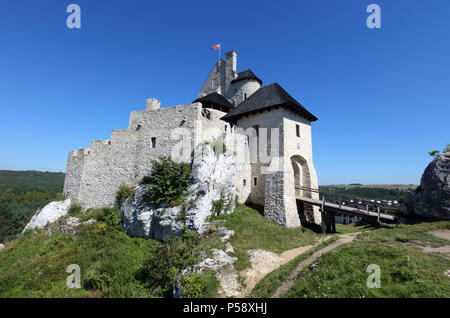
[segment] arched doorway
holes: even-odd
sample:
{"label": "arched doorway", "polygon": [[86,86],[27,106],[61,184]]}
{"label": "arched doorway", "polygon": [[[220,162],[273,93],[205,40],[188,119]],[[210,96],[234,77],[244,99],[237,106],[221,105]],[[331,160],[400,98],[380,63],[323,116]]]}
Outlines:
{"label": "arched doorway", "polygon": [[[312,193],[307,189],[311,188],[311,183],[310,172],[306,160],[302,156],[297,155],[290,157],[293,171],[294,182],[295,192],[296,197],[301,197],[299,196],[310,198],[312,197]],[[314,217],[313,208],[310,204],[306,204],[297,200],[296,201],[298,214],[301,222],[303,224],[306,222],[314,223]]]}
{"label": "arched doorway", "polygon": [[294,174],[294,183],[296,190],[296,195],[302,196],[306,197],[311,198],[311,192],[307,190],[303,189],[299,189],[300,187],[307,188],[311,188],[311,182],[309,169],[306,161],[302,156],[297,155],[291,157],[291,163],[293,168]]}

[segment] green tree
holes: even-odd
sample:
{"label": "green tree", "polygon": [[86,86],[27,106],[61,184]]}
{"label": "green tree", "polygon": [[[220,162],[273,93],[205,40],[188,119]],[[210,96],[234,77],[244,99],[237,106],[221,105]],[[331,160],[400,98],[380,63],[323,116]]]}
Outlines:
{"label": "green tree", "polygon": [[440,152],[437,150],[435,150],[430,152],[429,151],[429,155],[435,158],[439,155]]}
{"label": "green tree", "polygon": [[180,205],[186,190],[191,183],[191,170],[189,165],[185,163],[177,163],[168,158],[161,158],[158,160],[152,160],[152,170],[149,176],[144,177],[142,183],[147,186],[146,201],[150,204],[156,204],[158,205],[164,202],[172,206],[176,205]]}

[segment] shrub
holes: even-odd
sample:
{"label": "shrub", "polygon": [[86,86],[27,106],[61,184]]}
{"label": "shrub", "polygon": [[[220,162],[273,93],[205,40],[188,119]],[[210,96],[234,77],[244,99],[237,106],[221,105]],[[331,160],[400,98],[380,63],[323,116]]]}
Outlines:
{"label": "shrub", "polygon": [[119,189],[116,193],[116,204],[120,207],[126,199],[130,196],[134,195],[133,189],[125,184],[126,183],[122,183],[119,188]]}
{"label": "shrub", "polygon": [[69,216],[76,216],[80,214],[82,210],[82,207],[79,205],[72,205],[69,210],[68,213]]}
{"label": "shrub", "polygon": [[220,200],[213,200],[212,203],[212,208],[213,212],[215,212],[218,216],[222,210],[224,210],[225,205],[225,201],[222,199],[218,199]]}
{"label": "shrub", "polygon": [[97,221],[104,222],[107,226],[107,227],[111,229],[120,230],[122,227],[122,219],[120,213],[120,211],[118,207],[113,207],[115,208],[108,208],[96,209],[91,212],[95,217]]}
{"label": "shrub", "polygon": [[437,150],[436,150],[429,152],[429,154],[430,156],[434,157],[438,156],[440,152]]}
{"label": "shrub", "polygon": [[165,202],[171,206],[179,205],[183,198],[186,190],[191,182],[191,170],[188,164],[184,163],[177,163],[168,158],[161,158],[158,160],[152,160],[152,170],[149,176],[143,178],[142,183],[147,186],[147,190],[145,194],[145,198],[148,204],[154,204],[158,205]]}
{"label": "shrub", "polygon": [[213,271],[208,270],[201,273],[193,272],[184,275],[182,279],[182,296],[185,298],[210,298],[215,297],[218,289],[219,283]]}
{"label": "shrub", "polygon": [[151,249],[149,259],[145,261],[142,270],[137,274],[138,279],[148,284],[152,294],[156,296],[170,296],[172,284],[174,283],[180,270],[188,266],[200,262],[199,258],[195,256],[195,245],[198,243],[194,236],[187,236],[181,239],[177,238],[170,238],[166,243],[162,243]]}

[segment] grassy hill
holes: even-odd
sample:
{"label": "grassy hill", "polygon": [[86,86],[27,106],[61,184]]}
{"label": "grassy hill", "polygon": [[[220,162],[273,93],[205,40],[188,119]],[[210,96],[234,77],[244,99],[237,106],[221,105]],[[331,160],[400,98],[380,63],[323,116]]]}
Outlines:
{"label": "grassy hill", "polygon": [[[121,228],[118,208],[89,210],[85,215],[75,208],[70,211],[68,216],[78,216],[81,220],[96,219],[93,224],[82,225],[72,232],[64,234],[57,231],[58,223],[48,226],[52,233],[51,237],[46,231],[25,234],[23,238],[10,241],[0,253],[0,297],[171,297],[171,286],[181,269],[200,261],[199,255],[203,252],[209,253],[211,248],[225,248],[217,232],[209,232],[201,237],[192,233],[185,233],[182,239],[164,244],[152,239],[130,238]],[[236,232],[231,242],[235,248],[235,255],[238,259],[236,266],[243,269],[250,265],[247,253],[247,249],[264,249],[278,253],[302,245],[311,244],[318,235],[310,230],[291,229],[280,226],[264,218],[255,209],[239,204],[234,213],[217,218],[225,221],[225,225]],[[189,296],[204,297],[214,297],[218,287],[217,279],[210,273],[206,272],[200,275],[191,276],[183,287],[190,292]],[[69,289],[66,285],[68,274],[65,269],[71,264],[80,265],[82,289]]]}
{"label": "grassy hill", "polygon": [[33,171],[12,171],[0,170],[0,225],[0,243],[15,238],[22,230],[28,221],[35,212],[49,202],[61,199],[64,181],[64,173],[45,172]]}
{"label": "grassy hill", "polygon": [[[27,233],[23,238],[7,242],[5,248],[0,251],[0,297],[171,297],[171,286],[181,269],[198,262],[201,252],[208,253],[211,248],[225,248],[216,232],[209,232],[202,237],[186,232],[182,239],[163,244],[154,240],[128,237],[121,228],[118,208],[89,210],[85,215],[75,209],[70,210],[70,215],[79,217],[83,220],[94,219],[95,223],[83,225],[68,233],[59,233],[57,224],[49,225],[53,235],[41,230],[36,233]],[[371,226],[340,225],[337,231],[344,233],[365,230],[354,242],[345,244],[325,254],[316,261],[319,266],[314,270],[306,268],[289,291],[282,297],[450,297],[450,280],[444,273],[450,266],[449,254],[423,251],[422,246],[442,247],[449,246],[450,242],[431,235],[430,231],[438,229],[450,229],[450,222],[434,222],[388,228],[379,228]],[[216,218],[224,221],[224,225],[236,232],[230,241],[239,260],[234,266],[241,271],[251,266],[246,252],[250,249],[262,249],[278,253],[303,245],[312,244],[320,235],[309,230],[291,229],[279,226],[260,215],[256,209],[239,204],[234,213]],[[254,287],[251,296],[270,297],[299,263],[323,245],[319,245],[270,273]],[[215,297],[218,287],[218,281],[210,271],[190,276],[183,284],[191,297]],[[366,285],[368,274],[365,270],[369,264],[379,264],[382,271],[380,289],[369,289]],[[69,289],[66,285],[68,274],[65,269],[71,264],[78,264],[81,269],[81,289]],[[331,244],[335,237],[321,244]]]}

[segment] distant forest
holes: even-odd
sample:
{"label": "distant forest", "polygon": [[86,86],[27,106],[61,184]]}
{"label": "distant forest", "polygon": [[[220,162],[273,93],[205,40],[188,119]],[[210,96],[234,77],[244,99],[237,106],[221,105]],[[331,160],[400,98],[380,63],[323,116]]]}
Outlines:
{"label": "distant forest", "polygon": [[353,186],[349,187],[337,186],[319,186],[319,190],[325,191],[332,192],[361,197],[372,199],[383,200],[395,200],[400,201],[408,194],[409,190],[405,188],[382,188],[370,187],[366,187],[362,186]]}
{"label": "distant forest", "polygon": [[65,174],[61,173],[32,171],[10,171],[0,170],[0,242],[2,242],[16,238],[36,211],[44,206],[49,202],[62,199],[62,194]]}

